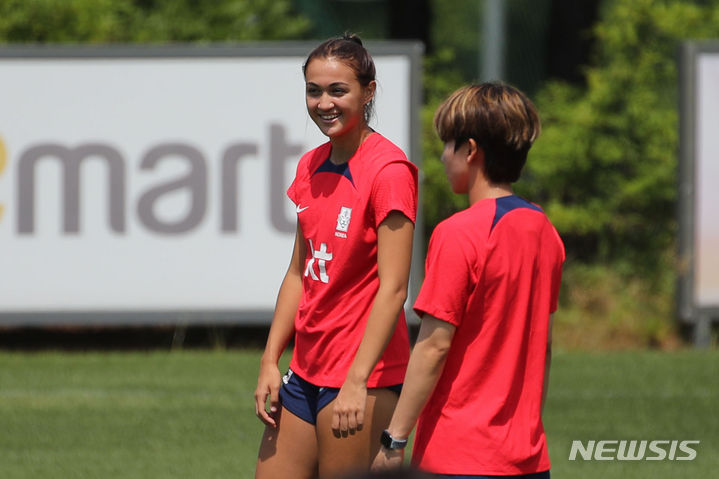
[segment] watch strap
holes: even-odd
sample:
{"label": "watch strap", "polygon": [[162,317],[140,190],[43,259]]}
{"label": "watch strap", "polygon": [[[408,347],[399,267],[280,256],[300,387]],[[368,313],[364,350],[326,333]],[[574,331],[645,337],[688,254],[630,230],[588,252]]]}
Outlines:
{"label": "watch strap", "polygon": [[387,430],[383,430],[380,443],[381,442],[382,446],[386,448],[391,450],[404,449],[408,443],[408,439],[395,439]]}

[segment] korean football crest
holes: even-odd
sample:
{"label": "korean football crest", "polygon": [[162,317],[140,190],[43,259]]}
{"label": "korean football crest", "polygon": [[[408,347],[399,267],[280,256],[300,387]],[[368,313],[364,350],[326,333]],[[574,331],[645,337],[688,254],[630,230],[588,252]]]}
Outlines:
{"label": "korean football crest", "polygon": [[343,233],[347,233],[349,226],[351,217],[352,209],[348,207],[342,206],[337,219],[336,232],[336,236],[346,237],[346,234],[338,234],[338,232]]}

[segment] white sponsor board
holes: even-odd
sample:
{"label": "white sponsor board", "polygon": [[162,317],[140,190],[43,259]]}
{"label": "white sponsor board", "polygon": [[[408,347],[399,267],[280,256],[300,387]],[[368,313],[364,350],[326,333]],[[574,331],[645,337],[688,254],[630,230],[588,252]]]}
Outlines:
{"label": "white sponsor board", "polygon": [[715,41],[694,41],[682,44],[680,63],[680,83],[681,103],[679,181],[679,257],[678,312],[681,319],[692,325],[694,343],[705,348],[711,344],[711,324],[719,318],[719,216],[716,211],[719,202],[719,141],[719,44]]}
{"label": "white sponsor board", "polygon": [[[268,321],[290,257],[296,221],[295,207],[285,195],[301,153],[326,141],[306,114],[301,66],[312,45],[287,44],[280,46],[181,48],[126,48],[0,49],[0,324],[69,322],[156,321]],[[417,46],[408,44],[371,48],[377,67],[379,85],[373,127],[412,156],[415,107]]]}
{"label": "white sponsor board", "polygon": [[695,202],[695,263],[694,300],[699,307],[719,307],[719,186],[719,111],[719,51],[712,54],[704,53],[697,58],[696,111]]}

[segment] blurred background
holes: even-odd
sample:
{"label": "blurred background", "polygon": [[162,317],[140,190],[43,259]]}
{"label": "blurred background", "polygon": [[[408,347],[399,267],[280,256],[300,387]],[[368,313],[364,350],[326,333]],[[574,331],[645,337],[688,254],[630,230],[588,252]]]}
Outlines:
{"label": "blurred background", "polygon": [[[439,159],[442,145],[432,130],[433,111],[450,92],[468,82],[501,79],[525,91],[539,109],[543,127],[515,191],[543,207],[565,241],[567,256],[553,340],[559,357],[550,395],[548,430],[558,477],[661,477],[689,477],[676,463],[665,469],[567,463],[566,453],[573,439],[702,439],[693,476],[710,477],[717,463],[708,457],[717,446],[717,324],[718,301],[696,306],[691,290],[697,265],[693,263],[693,169],[686,175],[682,161],[694,161],[683,137],[698,105],[686,105],[694,91],[683,67],[689,41],[719,52],[719,0],[0,0],[0,90],[5,89],[12,60],[52,56],[53,48],[114,47],[248,48],[275,45],[304,56],[308,46],[346,31],[358,33],[370,46],[402,45],[420,50],[416,116],[417,163],[422,167],[422,229],[418,237],[423,251],[435,224],[465,206],[464,199],[451,194]],[[154,315],[155,321],[136,321],[131,311],[110,323],[72,320],[72,312],[61,312],[57,320],[27,324],[7,306],[0,314],[0,413],[5,413],[0,442],[0,472],[3,477],[37,477],[53,470],[55,477],[238,477],[249,477],[261,428],[251,416],[256,364],[267,333],[266,316],[252,318],[251,307],[235,318],[228,306],[221,316]],[[10,211],[14,147],[8,133],[24,112],[7,98],[0,108],[0,239],[11,234]],[[0,272],[0,299],[7,305],[13,279],[7,268]],[[6,243],[1,264],[21,265],[20,252]],[[291,95],[303,102],[298,62]],[[711,204],[704,207],[705,226],[719,223]],[[102,354],[119,350],[147,351],[143,356]],[[288,139],[286,155],[299,157],[299,149]],[[119,432],[111,438],[98,433],[109,427]],[[121,414],[111,423],[106,422],[116,406]],[[299,126],[310,132],[314,126],[303,118]],[[71,437],[65,432],[78,424],[84,425]],[[65,353],[69,351],[94,352],[89,357]],[[114,451],[114,461],[105,462],[107,450]],[[195,460],[199,453],[218,462]],[[273,275],[279,285],[284,268]],[[238,396],[242,398],[242,413],[237,413]],[[259,89],[254,96],[275,94]],[[199,450],[192,437],[206,444]]]}
{"label": "blurred background", "polygon": [[[680,46],[685,41],[718,38],[719,2],[710,0],[682,1],[659,0],[256,0],[125,0],[0,0],[0,41],[7,45],[223,45],[320,40],[348,31],[358,32],[366,41],[418,41],[423,45],[420,88],[420,158],[413,159],[423,166],[423,237],[426,242],[435,224],[461,207],[464,199],[450,194],[439,159],[441,146],[431,127],[432,114],[439,102],[458,86],[471,81],[501,79],[524,90],[539,107],[544,131],[532,150],[517,192],[543,206],[563,237],[568,255],[556,327],[558,345],[571,349],[675,348],[694,342],[692,322],[679,321],[677,284],[688,267],[679,258],[679,248]],[[44,337],[49,331],[13,331],[3,331],[1,342],[6,347]],[[222,342],[245,338],[247,332],[226,325],[198,333]],[[702,344],[716,344],[716,334],[704,331]],[[192,327],[179,332],[184,340],[193,341]]]}

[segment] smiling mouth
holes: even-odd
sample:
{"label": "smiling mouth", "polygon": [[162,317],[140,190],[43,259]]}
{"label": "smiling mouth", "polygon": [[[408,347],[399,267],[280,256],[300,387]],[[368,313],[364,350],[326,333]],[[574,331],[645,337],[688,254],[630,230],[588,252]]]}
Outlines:
{"label": "smiling mouth", "polygon": [[340,116],[339,114],[335,114],[327,115],[320,114],[319,117],[324,121],[332,121],[336,119]]}

